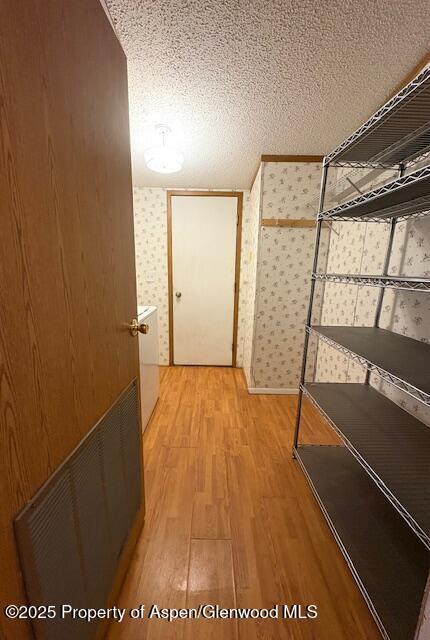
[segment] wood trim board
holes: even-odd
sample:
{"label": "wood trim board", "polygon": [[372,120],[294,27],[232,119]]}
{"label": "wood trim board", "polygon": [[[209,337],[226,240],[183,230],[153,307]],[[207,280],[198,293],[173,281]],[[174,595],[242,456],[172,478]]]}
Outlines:
{"label": "wood trim board", "polygon": [[315,227],[316,221],[315,219],[280,219],[271,218],[267,219],[261,219],[261,227],[278,227],[301,228],[311,228]]}
{"label": "wood trim board", "polygon": [[243,191],[221,191],[213,190],[215,191],[206,190],[202,191],[196,190],[190,190],[182,189],[180,190],[167,190],[168,197],[175,196],[180,196],[215,197],[238,197],[239,195],[243,195]]}
{"label": "wood trim board", "polygon": [[423,56],[420,60],[411,70],[395,88],[389,95],[386,101],[385,101],[380,105],[381,107],[392,98],[408,84],[418,75],[419,75],[430,62],[430,51]]}
{"label": "wood trim board", "polygon": [[169,338],[169,365],[172,366],[174,361],[174,350],[173,327],[173,281],[172,258],[172,208],[171,197],[178,193],[174,191],[167,191],[167,247],[168,269],[168,316]]}
{"label": "wood trim board", "polygon": [[322,162],[325,157],[322,155],[288,155],[266,154],[262,154],[261,157],[261,162],[272,162],[295,163],[299,163]]}
{"label": "wood trim board", "polygon": [[304,162],[302,163],[311,162],[323,162],[324,156],[322,155],[296,155],[268,154],[264,154],[260,156],[260,160],[252,180],[250,187],[251,190],[253,186],[259,171],[260,167],[263,162],[292,162],[290,163],[299,162]]}
{"label": "wood trim board", "polygon": [[172,248],[172,204],[171,200],[172,196],[219,197],[233,197],[237,198],[237,221],[236,244],[235,269],[235,280],[234,299],[233,322],[232,355],[232,367],[236,367],[237,357],[238,311],[240,275],[241,244],[242,234],[243,200],[243,191],[209,191],[187,190],[167,190],[167,245],[168,267],[168,311],[169,341],[169,365],[174,366],[173,297],[173,271]]}
{"label": "wood trim board", "polygon": [[235,367],[237,360],[237,343],[238,321],[240,278],[240,265],[241,251],[242,229],[243,197],[243,192],[241,192],[237,198],[237,218],[236,241],[235,272],[234,306],[233,319],[233,343],[232,366]]}

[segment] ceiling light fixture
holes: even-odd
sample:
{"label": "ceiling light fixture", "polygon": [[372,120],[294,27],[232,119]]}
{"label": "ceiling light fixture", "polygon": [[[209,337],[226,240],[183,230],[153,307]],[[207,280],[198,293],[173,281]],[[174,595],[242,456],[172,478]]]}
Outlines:
{"label": "ceiling light fixture", "polygon": [[161,138],[161,144],[149,148],[144,151],[144,157],[147,167],[152,171],[165,174],[175,173],[182,169],[184,158],[183,154],[177,149],[169,145],[166,141],[167,136],[171,133],[170,126],[160,124],[156,126],[157,133]]}

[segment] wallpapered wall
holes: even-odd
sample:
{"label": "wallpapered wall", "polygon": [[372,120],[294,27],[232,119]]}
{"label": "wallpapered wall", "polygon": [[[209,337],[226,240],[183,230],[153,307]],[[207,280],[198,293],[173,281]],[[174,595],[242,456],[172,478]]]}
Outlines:
{"label": "wallpapered wall", "polygon": [[[344,222],[334,224],[330,242],[327,267],[327,272],[377,274],[382,271],[389,230],[389,224]],[[427,343],[430,343],[430,297],[427,293],[398,291],[386,289],[379,326]],[[375,312],[379,289],[350,285],[326,283],[321,322],[326,325],[372,326]],[[430,221],[427,217],[398,222],[388,274],[430,277]],[[320,342],[316,370],[316,379],[320,381],[363,382],[365,373],[363,368],[332,347]],[[401,406],[430,425],[430,413],[417,401],[386,383],[382,383],[377,376],[372,375],[371,382]],[[377,182],[385,182],[393,174],[383,174]],[[368,188],[375,188],[375,181],[368,183]]]}
{"label": "wallpapered wall", "polygon": [[[283,227],[263,227],[260,236],[256,293],[254,338],[250,386],[259,389],[269,389],[297,390],[302,358],[305,322],[308,303],[311,270],[314,250],[315,228],[297,229]],[[280,163],[262,163],[261,174],[261,199],[260,218],[315,218],[321,177],[321,163]],[[323,263],[328,240],[328,233],[326,229],[322,235],[321,254]],[[319,314],[321,298],[319,292],[315,307],[315,316]]]}
{"label": "wallpapered wall", "polygon": [[[158,307],[159,345],[159,364],[169,364],[168,308],[167,240],[167,218],[166,193],[164,189],[154,188],[134,188],[135,249],[136,255],[137,295],[139,305],[154,305]],[[147,281],[149,272],[153,272],[154,279],[151,283]]]}
{"label": "wallpapered wall", "polygon": [[[158,306],[159,328],[159,364],[169,364],[168,285],[167,246],[167,190],[162,188],[149,188],[135,187],[134,193],[135,241],[138,304]],[[237,366],[242,366],[243,356],[244,335],[248,327],[250,304],[254,289],[252,274],[255,262],[255,225],[250,207],[250,192],[245,190],[243,199],[242,246],[240,276],[237,356]]]}
{"label": "wallpapered wall", "polygon": [[244,266],[240,292],[242,297],[243,303],[241,316],[243,335],[243,367],[248,386],[253,386],[252,375],[252,366],[254,339],[255,321],[256,285],[259,241],[260,237],[260,216],[262,192],[261,187],[261,165],[252,187],[249,199],[249,206],[247,210],[247,221],[244,220],[242,242],[243,240],[243,252]]}

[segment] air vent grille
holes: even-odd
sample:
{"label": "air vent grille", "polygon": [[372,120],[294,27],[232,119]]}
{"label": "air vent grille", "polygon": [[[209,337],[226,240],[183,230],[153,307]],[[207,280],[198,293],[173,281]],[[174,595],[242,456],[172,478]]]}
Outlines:
{"label": "air vent grille", "polygon": [[[141,499],[141,434],[136,379],[124,392],[109,411],[95,426],[16,518],[15,529],[28,597],[31,604],[69,604],[77,608],[102,607],[106,602],[121,552],[140,505]],[[37,640],[85,640],[94,636],[95,626],[69,617],[62,620],[58,617],[51,620],[39,620],[33,624]]]}

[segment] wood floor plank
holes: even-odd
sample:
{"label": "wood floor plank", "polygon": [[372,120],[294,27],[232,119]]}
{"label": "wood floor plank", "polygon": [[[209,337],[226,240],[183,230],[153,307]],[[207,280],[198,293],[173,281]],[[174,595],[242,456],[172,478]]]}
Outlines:
{"label": "wood floor plank", "polygon": [[[351,577],[346,564],[338,566],[337,559],[338,549],[327,526],[320,526],[318,508],[306,499],[306,518],[296,497],[264,499],[270,534],[276,557],[276,580],[282,591],[282,600],[287,603],[298,603],[304,608],[309,604],[318,604],[319,615],[316,619],[287,621],[291,639],[297,640],[342,638],[343,630],[349,627],[351,622],[351,612],[356,612],[358,622],[362,617],[367,620],[367,609],[358,591],[353,590],[351,598],[349,589]],[[366,640],[372,634],[373,620],[369,625],[355,624],[354,640]],[[326,614],[333,610],[338,613],[335,617]]]}
{"label": "wood floor plank", "polygon": [[[143,603],[148,607],[153,603],[163,607],[181,608],[185,606],[188,577],[192,511],[195,483],[195,448],[171,447],[159,470],[158,481],[161,485],[160,492],[152,496],[152,500],[158,502],[158,510],[152,503],[153,515],[142,535],[146,539],[133,560],[120,598],[119,607],[136,607]],[[129,639],[139,638],[151,640],[173,640],[178,638],[181,625],[158,619],[144,620],[128,620],[124,623],[111,626],[111,637]]]}
{"label": "wood floor plank", "polygon": [[[380,636],[304,477],[291,453],[297,397],[293,396],[257,396],[248,394],[241,370],[215,367],[163,367],[160,398],[152,419],[144,435],[144,451],[147,505],[146,523],[118,603],[122,607],[157,604],[161,607],[183,607],[219,598],[228,606],[270,608],[275,604],[318,604],[320,614],[316,620],[240,620],[237,624],[196,621],[125,620],[111,625],[108,640],[186,640],[204,638],[256,640],[379,640]],[[339,439],[308,402],[304,411],[302,441],[334,443]]]}
{"label": "wood floor plank", "polygon": [[[187,594],[187,607],[197,608],[201,605],[218,605],[224,608],[235,608],[236,603],[231,544],[230,540],[200,540],[192,539],[191,543],[189,576]],[[237,621],[226,619],[206,619],[194,620],[190,619],[185,622],[185,630],[184,637],[188,640],[217,640],[221,638],[228,640],[237,640]]]}
{"label": "wood floor plank", "polygon": [[214,450],[199,447],[196,456],[197,470],[192,525],[192,538],[227,539],[231,538],[230,521],[230,510],[228,492],[225,453],[220,449]]}

